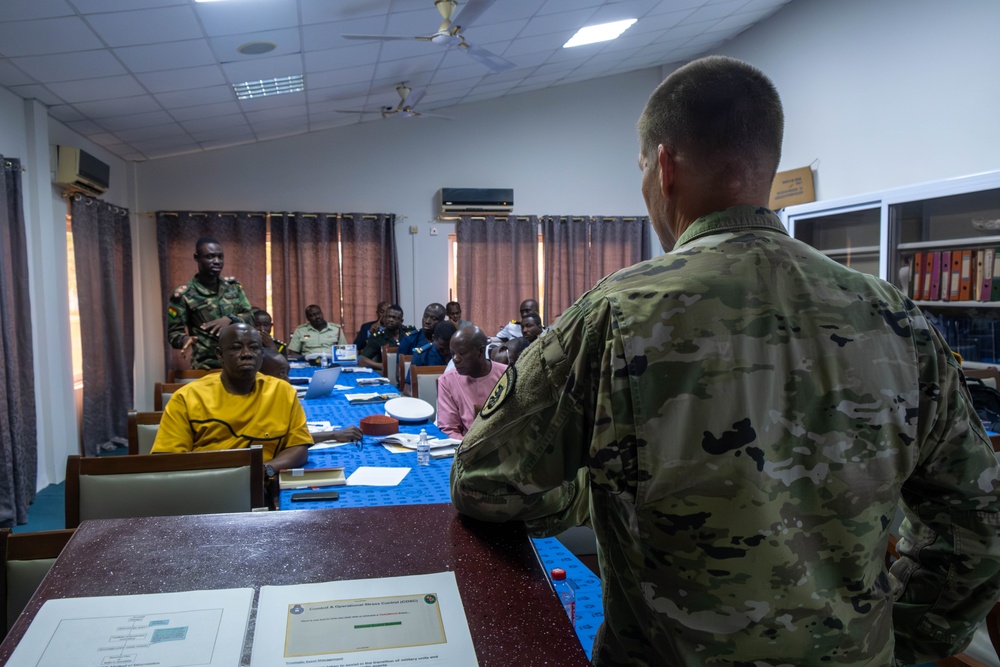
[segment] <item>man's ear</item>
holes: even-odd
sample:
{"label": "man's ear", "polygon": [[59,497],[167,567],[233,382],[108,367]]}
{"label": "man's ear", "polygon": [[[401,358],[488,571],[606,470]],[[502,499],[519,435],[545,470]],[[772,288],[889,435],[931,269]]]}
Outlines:
{"label": "man's ear", "polygon": [[214,348],[218,359],[221,361],[223,360],[223,353],[221,347],[216,347]]}
{"label": "man's ear", "polygon": [[677,176],[677,165],[673,154],[662,144],[657,145],[657,157],[659,169],[658,173],[659,177],[661,191],[665,196],[670,194]]}

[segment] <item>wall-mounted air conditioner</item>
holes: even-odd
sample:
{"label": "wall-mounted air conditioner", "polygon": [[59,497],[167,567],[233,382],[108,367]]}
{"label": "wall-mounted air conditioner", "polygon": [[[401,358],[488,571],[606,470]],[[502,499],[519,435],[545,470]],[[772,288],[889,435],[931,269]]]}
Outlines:
{"label": "wall-mounted air conditioner", "polygon": [[109,187],[110,166],[92,155],[80,149],[66,146],[58,146],[58,161],[56,177],[56,183],[71,191],[80,191],[93,195],[103,194]]}
{"label": "wall-mounted air conditioner", "polygon": [[441,188],[440,193],[441,212],[445,214],[480,213],[506,214],[511,212],[513,208],[513,189],[485,188]]}

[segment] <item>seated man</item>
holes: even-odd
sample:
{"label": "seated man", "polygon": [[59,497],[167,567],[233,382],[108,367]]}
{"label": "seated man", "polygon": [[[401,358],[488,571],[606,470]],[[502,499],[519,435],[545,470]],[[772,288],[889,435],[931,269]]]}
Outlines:
{"label": "seated man", "polygon": [[364,348],[370,335],[374,333],[380,328],[384,326],[383,318],[387,309],[392,305],[390,301],[380,301],[377,306],[377,317],[375,321],[366,322],[362,324],[354,341],[354,344],[359,352]]}
{"label": "seated man", "polygon": [[[272,349],[264,349],[262,364],[259,372],[264,375],[268,375],[289,382],[289,362],[284,356]],[[355,426],[342,429],[334,429],[326,431],[313,431],[311,434],[315,443],[331,441],[346,442],[355,442],[361,440],[362,436],[360,428]]]}
{"label": "seated man", "polygon": [[[420,348],[416,348],[410,366],[443,366],[448,364],[451,359],[450,339],[455,335],[456,329],[452,323],[446,320],[436,323],[432,335],[432,344]],[[409,369],[407,372],[402,390],[404,395],[411,396],[411,382]]]}
{"label": "seated man", "polygon": [[167,404],[152,449],[153,453],[235,449],[259,445],[263,446],[263,461],[275,470],[300,467],[307,461],[307,447],[314,442],[307,428],[305,414],[293,386],[276,378],[257,373],[261,367],[263,350],[260,333],[248,324],[238,323],[225,327],[221,332],[216,352],[222,364],[222,372],[208,375],[178,389]]}
{"label": "seated man", "polygon": [[440,322],[445,321],[445,307],[438,303],[431,303],[425,309],[422,319],[422,328],[408,335],[400,342],[399,349],[399,355],[411,355],[416,353],[415,348],[422,348],[432,343],[434,327]]}
{"label": "seated man", "polygon": [[340,326],[326,321],[322,311],[318,305],[313,304],[306,308],[305,313],[308,322],[297,327],[293,333],[288,347],[288,351],[297,355],[318,354],[330,355],[332,346],[346,344],[346,339]]}
{"label": "seated man", "polygon": [[388,307],[382,319],[383,325],[371,335],[363,349],[359,350],[358,359],[358,366],[373,368],[380,371],[383,369],[382,346],[399,347],[402,338],[414,331],[412,326],[402,324],[403,312],[400,306],[394,304]]}
{"label": "seated man", "polygon": [[485,356],[487,337],[478,327],[471,326],[460,329],[452,338],[450,344],[454,369],[443,374],[438,381],[437,418],[439,428],[452,438],[462,439],[477,416],[476,406],[483,406],[500,377],[508,369],[505,364],[492,361]]}
{"label": "seated man", "polygon": [[273,337],[271,333],[273,326],[273,321],[271,316],[267,311],[260,309],[254,309],[253,314],[255,328],[260,332],[262,339],[262,343],[265,349],[274,349],[283,355],[287,353],[287,344]]}
{"label": "seated man", "polygon": [[537,338],[545,333],[546,329],[543,327],[540,315],[536,312],[531,312],[522,316],[521,324],[522,336],[527,339],[529,343],[534,342]]}
{"label": "seated man", "polygon": [[[506,325],[497,333],[496,337],[502,341],[508,340],[522,336],[521,322],[517,320],[513,320]],[[519,312],[522,319],[531,312],[538,312],[539,307],[538,302],[534,299],[527,299],[522,301],[519,308]]]}
{"label": "seated man", "polygon": [[458,331],[467,326],[471,326],[472,322],[462,319],[462,312],[461,305],[456,301],[451,301],[446,304],[446,315]]}
{"label": "seated man", "polygon": [[530,345],[530,341],[524,337],[518,337],[505,342],[494,348],[490,357],[491,360],[508,366],[514,365],[517,359],[524,350]]}

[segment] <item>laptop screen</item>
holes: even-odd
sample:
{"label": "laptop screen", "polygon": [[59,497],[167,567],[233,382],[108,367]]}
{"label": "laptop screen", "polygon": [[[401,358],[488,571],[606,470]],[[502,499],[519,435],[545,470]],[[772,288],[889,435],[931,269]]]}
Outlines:
{"label": "laptop screen", "polygon": [[348,345],[338,345],[332,346],[332,351],[333,363],[343,366],[352,366],[357,364],[357,349],[355,345],[352,344]]}

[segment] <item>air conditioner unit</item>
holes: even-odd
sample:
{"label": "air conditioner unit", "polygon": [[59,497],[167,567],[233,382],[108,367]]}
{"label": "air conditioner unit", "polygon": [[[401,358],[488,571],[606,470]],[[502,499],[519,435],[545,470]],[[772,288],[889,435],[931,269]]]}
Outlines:
{"label": "air conditioner unit", "polygon": [[56,183],[71,191],[80,191],[93,195],[103,194],[109,187],[110,166],[92,155],[80,149],[66,146],[58,146],[58,161]]}
{"label": "air conditioner unit", "polygon": [[442,213],[449,214],[472,213],[498,213],[503,214],[510,213],[513,208],[513,189],[485,188],[442,188],[440,192]]}

